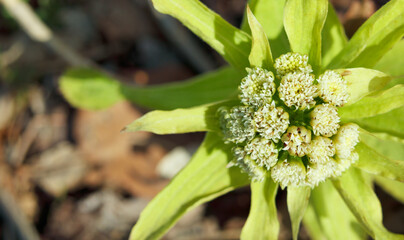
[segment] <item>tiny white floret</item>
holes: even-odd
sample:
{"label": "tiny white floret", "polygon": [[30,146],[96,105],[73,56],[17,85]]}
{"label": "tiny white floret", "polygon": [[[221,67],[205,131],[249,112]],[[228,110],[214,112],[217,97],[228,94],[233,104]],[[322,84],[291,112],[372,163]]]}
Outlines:
{"label": "tiny white floret", "polygon": [[301,157],[305,155],[306,155],[309,150],[309,146],[311,139],[311,131],[302,126],[290,126],[282,137],[281,139],[283,143],[283,150],[287,150],[292,156],[297,156]]}
{"label": "tiny white floret", "polygon": [[339,125],[340,117],[339,117],[337,108],[335,106],[328,104],[320,104],[322,105],[317,105],[310,114],[311,119],[310,124],[312,127],[314,134],[318,136],[323,135],[321,136],[330,137],[338,132]]}
{"label": "tiny white floret", "polygon": [[319,96],[325,101],[338,107],[343,106],[348,100],[349,96],[347,83],[340,74],[335,71],[328,70],[317,79],[318,84]]}
{"label": "tiny white floret", "polygon": [[289,73],[282,78],[280,85],[278,89],[280,99],[284,102],[286,106],[296,109],[301,110],[305,110],[309,109],[317,104],[314,99],[318,94],[317,88],[314,84],[314,78],[312,74],[297,72],[299,73]]}
{"label": "tiny white floret", "polygon": [[239,87],[240,92],[239,94],[239,98],[243,104],[252,106],[256,108],[260,107],[266,103],[271,103],[272,97],[275,92],[275,88],[274,77],[273,73],[264,69],[260,68],[255,68],[253,69],[247,68],[248,75],[242,79],[241,83]]}
{"label": "tiny white floret", "polygon": [[278,142],[281,136],[286,130],[289,125],[289,115],[284,109],[280,107],[276,107],[275,102],[270,103],[272,104],[267,104],[260,108],[254,115],[254,121],[256,129],[263,137],[273,140],[274,142]]}
{"label": "tiny white floret", "polygon": [[349,157],[354,149],[356,145],[359,141],[359,128],[356,124],[350,123],[349,124],[345,124],[340,127],[337,133],[333,138],[333,142],[336,149],[336,154],[337,154],[339,158],[344,159]]}
{"label": "tiny white floret", "polygon": [[299,53],[287,53],[282,55],[276,59],[275,60],[274,66],[276,70],[278,75],[281,77],[287,74],[288,73],[295,72],[310,73],[312,72],[312,68],[310,64],[308,62],[308,57],[307,55],[303,55]]}

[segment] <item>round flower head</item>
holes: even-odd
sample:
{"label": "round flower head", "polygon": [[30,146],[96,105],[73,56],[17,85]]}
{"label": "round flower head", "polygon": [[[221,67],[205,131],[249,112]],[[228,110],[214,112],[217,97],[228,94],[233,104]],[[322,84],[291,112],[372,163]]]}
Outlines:
{"label": "round flower head", "polygon": [[221,128],[224,138],[225,142],[241,143],[247,140],[251,140],[254,137],[255,133],[253,121],[253,109],[249,107],[245,106],[235,106],[228,111],[226,108],[219,109]]}
{"label": "round flower head", "polygon": [[260,108],[254,115],[254,119],[256,130],[264,137],[272,140],[276,142],[280,139],[281,135],[285,132],[289,124],[289,115],[283,108],[275,106],[275,102],[270,103],[272,104],[267,104]]}
{"label": "round flower head", "polygon": [[244,149],[251,159],[255,161],[260,167],[264,167],[268,170],[277,163],[278,157],[278,150],[273,142],[267,139],[259,137],[256,137],[246,145]]}
{"label": "round flower head", "polygon": [[311,140],[309,147],[308,153],[307,154],[309,158],[310,163],[324,164],[324,163],[328,162],[330,158],[332,158],[335,154],[335,148],[333,144],[331,139],[324,137],[316,136],[315,138]]}
{"label": "round flower head", "polygon": [[312,72],[312,68],[310,64],[308,62],[308,56],[306,55],[302,55],[298,53],[287,53],[280,56],[280,57],[275,60],[274,66],[276,70],[278,75],[281,77],[291,72],[297,72],[310,73]]}
{"label": "round flower head", "polygon": [[266,170],[258,165],[251,157],[247,155],[246,150],[240,147],[235,147],[232,149],[234,157],[235,165],[240,167],[243,171],[247,173],[253,181],[261,181],[265,178],[266,174]]}
{"label": "round flower head", "polygon": [[301,126],[297,127],[298,126],[290,126],[287,130],[287,132],[283,135],[281,139],[283,143],[284,147],[283,150],[287,150],[288,151],[290,155],[302,157],[302,156],[306,155],[309,149],[309,144],[311,140],[311,131],[307,130],[305,127]]}
{"label": "round flower head", "polygon": [[278,88],[280,98],[288,107],[297,109],[302,110],[309,109],[314,106],[316,102],[314,99],[317,95],[317,87],[313,84],[314,80],[313,75],[307,73],[303,73],[289,73],[282,78],[280,85]]}
{"label": "round flower head", "polygon": [[317,105],[310,114],[311,119],[310,124],[312,127],[314,134],[318,136],[322,135],[323,136],[330,137],[335,134],[336,134],[339,127],[339,122],[340,120],[337,109],[335,106],[328,104],[320,104],[322,105]]}
{"label": "round flower head", "polygon": [[334,177],[338,177],[339,176],[345,171],[360,158],[357,152],[354,151],[353,150],[347,158],[342,158],[338,157],[336,158],[337,162],[337,167],[332,176]]}
{"label": "round flower head", "polygon": [[347,84],[340,74],[335,71],[328,70],[317,79],[318,83],[319,95],[324,101],[339,107],[344,105],[347,101],[349,97],[348,89]]}
{"label": "round flower head", "polygon": [[334,145],[336,149],[336,153],[338,157],[342,159],[347,158],[351,155],[351,153],[354,149],[354,148],[359,141],[359,133],[358,128],[359,128],[356,124],[350,123],[344,125],[340,127],[337,134],[333,138]]}
{"label": "round flower head", "polygon": [[307,168],[306,181],[306,185],[311,187],[312,189],[320,183],[324,181],[329,177],[333,176],[338,169],[336,162],[331,158],[329,158],[327,162],[321,163],[317,163],[308,165]]}
{"label": "round flower head", "polygon": [[274,76],[272,72],[266,70],[261,68],[255,68],[253,69],[247,68],[248,75],[244,78],[243,78],[239,87],[240,92],[239,97],[243,104],[253,106],[257,108],[261,106],[266,103],[270,102],[275,90]]}
{"label": "round flower head", "polygon": [[271,176],[274,181],[279,183],[282,189],[286,187],[287,186],[302,186],[304,183],[306,176],[306,170],[303,164],[300,160],[286,160],[284,161],[279,163],[272,167],[271,172]]}

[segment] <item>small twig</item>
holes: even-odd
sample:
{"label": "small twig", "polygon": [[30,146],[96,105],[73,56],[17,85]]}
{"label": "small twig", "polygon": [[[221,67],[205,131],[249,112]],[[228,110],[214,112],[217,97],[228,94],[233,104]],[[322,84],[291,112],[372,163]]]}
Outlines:
{"label": "small twig", "polygon": [[37,232],[29,222],[22,212],[20,208],[16,204],[15,199],[7,192],[1,189],[0,190],[0,218],[4,220],[14,228],[19,239],[24,240],[41,240]]}
{"label": "small twig", "polygon": [[15,19],[21,26],[28,35],[33,39],[37,41],[48,45],[59,55],[72,66],[90,67],[88,66],[97,67],[92,61],[85,58],[80,55],[74,50],[62,42],[59,38],[55,36],[49,28],[40,20],[32,9],[28,4],[23,1],[19,0],[0,0],[0,3],[2,3],[6,9]]}
{"label": "small twig", "polygon": [[13,43],[11,47],[8,50],[1,52],[0,57],[0,69],[4,69],[8,66],[10,65],[17,60],[21,56],[24,51],[25,47],[22,41],[18,41],[14,43]]}

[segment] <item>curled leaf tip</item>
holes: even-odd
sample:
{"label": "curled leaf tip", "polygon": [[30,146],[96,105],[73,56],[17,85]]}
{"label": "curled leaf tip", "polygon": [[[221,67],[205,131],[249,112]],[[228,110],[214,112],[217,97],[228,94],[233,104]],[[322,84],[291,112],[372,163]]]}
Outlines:
{"label": "curled leaf tip", "polygon": [[127,131],[127,127],[125,126],[124,128],[120,130],[121,135],[122,133],[126,133]]}

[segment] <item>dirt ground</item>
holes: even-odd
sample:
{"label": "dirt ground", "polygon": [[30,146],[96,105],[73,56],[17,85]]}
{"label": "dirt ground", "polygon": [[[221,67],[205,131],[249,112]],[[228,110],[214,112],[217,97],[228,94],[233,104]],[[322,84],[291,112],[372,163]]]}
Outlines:
{"label": "dirt ground", "polygon": [[[106,110],[100,111],[89,111],[73,108],[64,100],[58,88],[58,77],[70,66],[49,48],[30,39],[4,10],[0,9],[0,239],[6,240],[23,239],[67,240],[72,239],[88,240],[127,239],[130,230],[149,201],[168,183],[170,178],[186,163],[204,137],[202,133],[159,136],[148,133],[120,134],[120,129],[148,111],[128,102],[121,102]],[[224,60],[205,44],[192,34],[188,35],[196,49],[186,52],[177,43],[182,41],[182,34],[168,34],[164,30],[162,21],[167,21],[174,32],[184,31],[182,25],[171,19],[159,18],[146,0],[64,0],[60,1],[28,0],[30,4],[57,36],[87,59],[91,59],[104,69],[114,73],[126,81],[142,85],[150,85],[183,80],[225,64]],[[250,198],[250,188],[241,188],[197,208],[183,217],[164,239],[237,239],[249,212]],[[386,1],[378,0],[332,0],[349,36]],[[382,202],[386,227],[392,231],[404,233],[404,207],[377,187],[377,192]],[[246,0],[206,0],[202,1],[235,26],[240,25]],[[280,239],[291,239],[290,226],[286,209],[286,193],[280,190],[277,199],[281,228]],[[310,239],[303,228],[299,239]]]}

